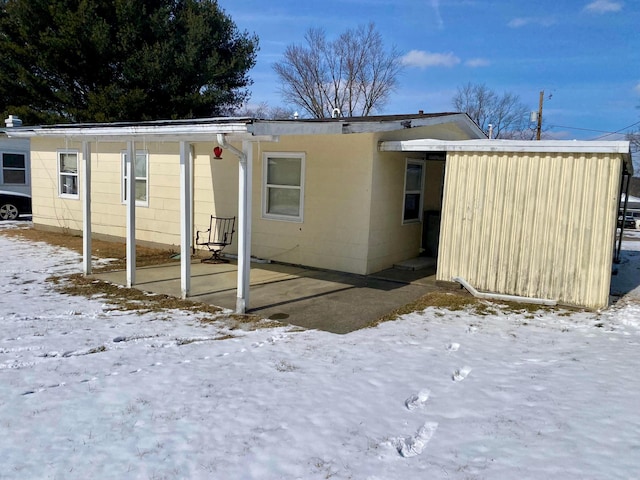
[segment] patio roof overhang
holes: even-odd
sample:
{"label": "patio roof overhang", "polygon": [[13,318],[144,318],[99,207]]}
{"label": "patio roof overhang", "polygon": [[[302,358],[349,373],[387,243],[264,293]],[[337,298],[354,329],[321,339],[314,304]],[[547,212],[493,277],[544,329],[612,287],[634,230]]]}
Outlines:
{"label": "patio roof overhang", "polygon": [[32,127],[15,127],[4,129],[7,136],[24,138],[41,137],[59,137],[78,140],[127,141],[133,138],[143,138],[148,141],[187,141],[191,142],[210,141],[216,134],[224,134],[228,141],[251,139],[255,140],[268,139],[281,135],[307,135],[369,133],[392,131],[419,127],[451,124],[471,138],[482,138],[486,137],[480,128],[464,113],[421,113],[416,114],[372,116],[368,117],[345,117],[314,119],[276,120],[268,120],[245,117],[217,117],[201,119],[169,120],[138,122],[90,123],[48,125]]}
{"label": "patio roof overhang", "polygon": [[191,143],[196,142],[215,141],[217,134],[223,134],[228,141],[258,140],[272,141],[274,135],[254,135],[251,128],[253,120],[245,117],[230,118],[224,117],[193,120],[175,120],[131,123],[127,122],[103,124],[67,124],[31,127],[17,127],[5,130],[7,136],[19,138],[47,137],[56,138],[63,138],[80,141],[126,142],[132,139],[143,139],[147,141],[179,142],[186,141]]}

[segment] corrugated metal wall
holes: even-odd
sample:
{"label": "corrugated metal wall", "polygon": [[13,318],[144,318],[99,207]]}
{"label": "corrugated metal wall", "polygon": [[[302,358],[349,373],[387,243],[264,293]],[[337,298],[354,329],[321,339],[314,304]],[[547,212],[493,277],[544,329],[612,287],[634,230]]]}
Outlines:
{"label": "corrugated metal wall", "polygon": [[446,166],[445,185],[437,279],[447,281],[459,275],[480,291],[557,300],[561,303],[599,309],[608,305],[622,159],[619,155],[599,154],[492,153],[448,152]]}

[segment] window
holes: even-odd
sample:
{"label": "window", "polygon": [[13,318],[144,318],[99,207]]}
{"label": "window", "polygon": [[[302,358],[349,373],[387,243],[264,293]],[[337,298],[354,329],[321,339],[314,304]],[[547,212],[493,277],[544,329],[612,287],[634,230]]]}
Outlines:
{"label": "window", "polygon": [[26,158],[25,154],[15,153],[2,153],[2,176],[1,183],[6,184],[24,185],[27,183],[26,178]]}
{"label": "window", "polygon": [[59,195],[65,197],[78,198],[78,153],[71,151],[60,151],[58,154],[59,189]]}
{"label": "window", "polygon": [[[136,205],[144,206],[148,206],[148,153],[145,151],[136,151],[136,157],[134,166],[135,182],[135,193]],[[126,165],[127,153],[122,151],[122,199],[123,203],[126,203],[127,197],[127,187],[128,183]]]}
{"label": "window", "polygon": [[263,159],[263,217],[275,219],[301,222],[303,217],[304,181],[304,169],[305,155],[301,153],[265,153]]}
{"label": "window", "polygon": [[407,159],[406,165],[403,213],[403,223],[419,222],[422,218],[423,200],[424,172],[425,166],[423,161],[417,160],[411,160]]}

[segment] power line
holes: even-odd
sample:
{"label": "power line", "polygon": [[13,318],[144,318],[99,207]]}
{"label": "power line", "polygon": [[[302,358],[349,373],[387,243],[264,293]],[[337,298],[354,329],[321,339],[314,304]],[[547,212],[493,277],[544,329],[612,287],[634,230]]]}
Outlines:
{"label": "power line", "polygon": [[615,132],[611,132],[602,130],[587,129],[587,128],[574,127],[559,125],[552,125],[547,128],[553,129],[551,128],[560,128],[576,130],[587,131],[599,133],[613,133]]}
{"label": "power line", "polygon": [[635,126],[639,124],[640,124],[640,121],[638,121],[628,126],[618,130],[619,131],[608,133],[606,134],[596,138],[595,140],[614,134],[616,134]]}
{"label": "power line", "polygon": [[598,133],[602,133],[605,135],[598,136],[592,140],[597,140],[612,135],[618,134],[635,126],[640,124],[640,121],[639,121],[632,124],[612,132],[610,131],[591,129],[576,127],[557,125],[552,125],[548,128],[560,128],[576,130],[592,132]]}

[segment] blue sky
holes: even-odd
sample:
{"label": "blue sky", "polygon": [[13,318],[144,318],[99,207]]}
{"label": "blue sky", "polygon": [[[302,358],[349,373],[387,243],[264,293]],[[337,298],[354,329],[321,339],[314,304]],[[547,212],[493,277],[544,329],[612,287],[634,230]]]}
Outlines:
{"label": "blue sky", "polygon": [[[239,29],[259,35],[260,43],[257,66],[249,73],[253,80],[251,104],[266,102],[272,106],[284,106],[278,92],[278,80],[272,68],[273,62],[280,61],[287,44],[303,43],[304,35],[310,27],[322,27],[330,40],[347,29],[373,22],[388,47],[394,45],[404,54],[405,66],[397,89],[381,113],[390,114],[452,111],[451,100],[457,88],[469,82],[484,84],[500,93],[506,91],[518,94],[522,102],[534,110],[538,109],[539,91],[545,90],[543,117],[545,127],[554,138],[596,139],[612,131],[640,130],[640,36],[637,30],[640,23],[640,0],[415,0],[219,0],[219,5],[232,17]],[[613,134],[603,139],[617,139]]]}

